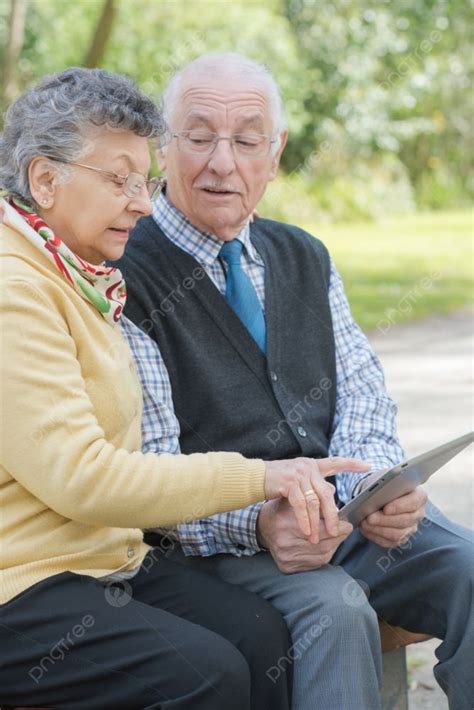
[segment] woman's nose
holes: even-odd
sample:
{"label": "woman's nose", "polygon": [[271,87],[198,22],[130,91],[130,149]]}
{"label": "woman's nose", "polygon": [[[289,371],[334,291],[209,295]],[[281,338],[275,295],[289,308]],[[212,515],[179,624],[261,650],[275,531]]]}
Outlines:
{"label": "woman's nose", "polygon": [[132,198],[129,203],[128,208],[135,212],[139,212],[141,215],[146,216],[150,215],[152,212],[152,202],[145,184],[140,192],[140,193]]}

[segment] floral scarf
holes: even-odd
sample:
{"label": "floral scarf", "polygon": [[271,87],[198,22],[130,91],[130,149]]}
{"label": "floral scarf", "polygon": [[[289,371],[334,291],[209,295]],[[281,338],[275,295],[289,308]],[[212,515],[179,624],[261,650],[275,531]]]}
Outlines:
{"label": "floral scarf", "polygon": [[[52,262],[77,293],[94,306],[108,323],[113,326],[117,323],[125,305],[126,297],[126,289],[125,282],[119,269],[110,267],[92,265],[82,259],[72,252],[44,221],[44,220],[27,205],[15,198],[9,197],[7,203],[26,221],[27,229],[22,229],[22,234]],[[4,222],[7,226],[18,227],[17,221],[7,208],[5,212]]]}

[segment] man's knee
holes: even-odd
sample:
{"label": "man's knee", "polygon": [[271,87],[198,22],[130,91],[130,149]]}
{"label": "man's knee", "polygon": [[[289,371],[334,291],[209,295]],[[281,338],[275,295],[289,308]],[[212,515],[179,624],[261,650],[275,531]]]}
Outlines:
{"label": "man's knee", "polygon": [[[474,532],[452,522],[439,512],[431,506],[431,519],[425,518],[424,530],[426,530],[426,539],[429,544],[425,543],[420,552],[415,546],[415,554],[423,554],[427,570],[431,576],[433,591],[439,593],[442,589],[447,601],[454,600],[458,594],[465,595],[471,600],[474,583],[474,567],[473,563],[474,545]],[[455,578],[456,584],[452,585]]]}
{"label": "man's knee", "polygon": [[355,639],[362,636],[370,637],[379,642],[379,623],[377,615],[375,611],[371,606],[363,591],[360,596],[344,598],[338,603],[334,603],[327,611],[328,616],[330,616],[332,629],[337,629],[342,634],[341,638],[351,637]]}
{"label": "man's knee", "polygon": [[452,565],[457,574],[461,574],[465,578],[472,584],[474,576],[474,568],[473,561],[474,545],[468,540],[461,539],[458,544],[454,548],[452,557],[450,559],[450,563],[452,560]]}
{"label": "man's knee", "polygon": [[[474,547],[468,541],[460,540],[457,545],[453,546],[449,553],[449,565],[446,565],[444,579],[447,592],[447,597],[453,600],[457,599],[456,604],[463,603],[466,608],[470,608],[474,587],[474,566],[473,562],[474,556]],[[452,584],[454,578],[457,584]]]}
{"label": "man's knee", "polygon": [[294,605],[286,619],[291,629],[293,640],[310,637],[315,640],[324,634],[336,634],[342,643],[351,638],[356,639],[361,636],[370,637],[375,641],[379,638],[377,614],[370,605],[369,601],[370,591],[362,584],[343,573],[322,576],[318,581],[316,570],[312,575],[311,585],[307,582],[300,586],[298,594],[293,598]]}

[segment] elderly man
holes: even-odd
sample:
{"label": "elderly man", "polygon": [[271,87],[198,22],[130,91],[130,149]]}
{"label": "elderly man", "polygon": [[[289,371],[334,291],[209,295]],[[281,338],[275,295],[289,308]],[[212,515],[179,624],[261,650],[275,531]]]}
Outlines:
{"label": "elderly man", "polygon": [[[230,450],[270,459],[306,456],[318,458],[330,455],[358,456],[378,468],[397,463],[404,457],[395,430],[395,406],[386,394],[380,364],[350,313],[341,281],[323,243],[296,227],[251,216],[269,181],[275,177],[287,137],[278,87],[266,69],[237,54],[207,55],[194,61],[172,79],[163,98],[170,131],[169,141],[158,149],[158,159],[167,179],[165,191],[155,202],[153,216],[139,221],[120,265],[129,286],[126,314],[142,331],[124,328],[138,365],[145,394],[144,450],[196,452]],[[319,541],[311,542],[300,534],[293,513],[285,503],[268,501],[243,510],[179,525],[169,557],[261,594],[282,612],[294,638],[291,653],[266,672],[274,679],[294,666],[294,709],[361,710],[380,708],[381,659],[377,615],[391,623],[441,638],[435,675],[456,710],[468,710],[474,702],[474,684],[469,655],[473,643],[472,596],[472,551],[468,531],[453,524],[427,502],[420,488],[369,516],[357,531],[344,522],[328,530],[321,519]],[[347,473],[336,475],[337,499],[347,502],[364,483],[365,475]]]}

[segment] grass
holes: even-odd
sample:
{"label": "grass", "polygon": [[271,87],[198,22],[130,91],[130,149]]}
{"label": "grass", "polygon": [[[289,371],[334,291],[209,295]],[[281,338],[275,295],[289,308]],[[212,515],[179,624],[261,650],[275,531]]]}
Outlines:
{"label": "grass", "polygon": [[320,238],[327,246],[343,278],[354,316],[363,329],[368,331],[378,327],[382,329],[390,323],[401,323],[433,313],[446,313],[472,304],[473,290],[473,229],[472,212],[433,212],[390,218],[378,223],[325,225],[320,229],[311,224],[299,225]]}

